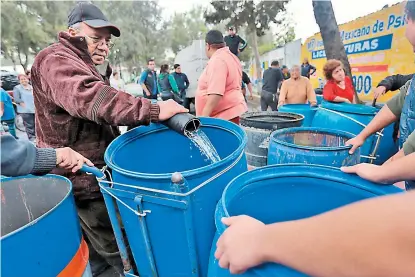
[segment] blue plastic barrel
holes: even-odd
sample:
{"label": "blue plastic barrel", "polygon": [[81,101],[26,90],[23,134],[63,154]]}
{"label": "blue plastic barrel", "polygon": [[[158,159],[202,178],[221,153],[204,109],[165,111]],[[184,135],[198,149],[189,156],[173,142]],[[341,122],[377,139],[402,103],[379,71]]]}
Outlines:
{"label": "blue plastic barrel", "polygon": [[308,104],[288,104],[281,106],[278,110],[279,112],[292,113],[300,114],[304,116],[303,127],[310,127],[314,117],[318,109],[318,107],[311,106]]}
{"label": "blue plastic barrel", "polygon": [[274,131],[270,137],[268,156],[268,165],[277,164],[287,164],[291,163],[324,165],[338,167],[357,164],[360,160],[360,154],[358,150],[351,155],[348,153],[352,146],[346,146],[345,142],[353,137],[353,135],[343,131],[309,127],[298,127]]}
{"label": "blue plastic barrel", "polygon": [[112,169],[113,185],[102,183],[106,187],[101,188],[105,198],[109,212],[114,214],[109,197],[115,197],[133,256],[140,277],[160,276],[158,277],[188,276],[201,277],[207,275],[210,247],[215,234],[214,215],[215,207],[226,185],[234,178],[247,170],[247,163],[244,151],[247,141],[246,134],[239,126],[227,121],[211,118],[201,118],[202,129],[208,137],[220,156],[222,161],[211,164],[191,142],[188,138],[173,131],[162,125],[155,124],[137,128],[122,135],[112,142],[105,154],[106,164]]}
{"label": "blue plastic barrel", "polygon": [[[396,123],[392,123],[385,128],[384,129],[382,133],[383,135],[381,139],[379,144],[375,162],[373,163],[380,165],[387,161],[389,158],[396,154],[399,150],[399,144],[397,140],[395,142],[393,137],[394,131],[394,124]],[[377,113],[383,106],[383,104],[377,104],[376,107]]]}
{"label": "blue plastic barrel", "polygon": [[[378,196],[400,192],[402,190],[390,185],[379,185],[362,179],[355,175],[348,175],[335,168],[313,165],[273,165],[245,173],[236,178],[227,186],[217,207],[215,218],[217,233],[213,242],[208,277],[225,277],[232,276],[229,271],[220,268],[214,256],[217,240],[226,228],[221,221],[222,217],[245,215],[253,217],[267,224],[302,219],[320,214],[354,202]],[[270,263],[251,269],[240,277],[306,277],[307,275],[281,265]]]}
{"label": "blue plastic barrel", "polygon": [[63,177],[52,175],[48,175],[41,177],[30,176],[14,178],[1,178],[1,185],[1,276],[6,277],[26,276],[41,277],[71,276],[76,277],[92,277],[88,261],[88,247],[83,239],[72,193],[72,186],[69,180]]}
{"label": "blue plastic barrel", "polygon": [[249,167],[259,167],[267,165],[268,148],[270,135],[274,130],[301,126],[304,118],[302,115],[289,113],[273,112],[249,112],[242,115],[240,124],[247,134],[247,143],[245,151]]}
{"label": "blue plastic barrel", "polygon": [[322,103],[323,99],[323,95],[316,95],[317,103],[319,105]]}
{"label": "blue plastic barrel", "polygon": [[[374,107],[364,105],[340,103],[332,103],[323,101],[319,109],[315,115],[311,126],[316,127],[333,129],[345,131],[357,135],[367,126],[377,113],[378,109]],[[361,148],[362,162],[368,162],[372,161],[377,164],[381,164],[393,155],[397,150],[397,144],[392,140],[393,124],[377,134],[369,137]]]}

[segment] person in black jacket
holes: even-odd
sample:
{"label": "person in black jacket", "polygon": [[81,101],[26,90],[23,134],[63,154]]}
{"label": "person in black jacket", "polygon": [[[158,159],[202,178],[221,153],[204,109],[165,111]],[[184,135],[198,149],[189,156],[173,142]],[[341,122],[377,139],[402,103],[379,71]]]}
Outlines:
{"label": "person in black jacket", "polygon": [[236,34],[234,27],[229,27],[228,34],[228,36],[225,36],[224,40],[226,44],[226,45],[234,55],[238,56],[239,53],[243,51],[246,47],[247,45],[246,41]]}
{"label": "person in black jacket", "polygon": [[280,84],[283,80],[283,75],[279,66],[279,61],[272,61],[271,67],[264,71],[263,76],[263,85],[262,89],[260,102],[261,102],[261,111],[267,111],[268,107],[271,107],[272,111],[277,111],[278,95],[278,91]]}
{"label": "person in black jacket", "polygon": [[410,74],[406,75],[396,74],[398,75],[393,75],[389,76],[384,79],[379,83],[374,91],[374,99],[376,99],[389,91],[394,91],[399,89],[403,86],[404,86],[406,82],[412,79],[414,74]]}
{"label": "person in black jacket", "polygon": [[316,71],[316,67],[314,66],[309,63],[308,58],[304,58],[303,63],[301,66],[301,76],[305,77],[309,79],[310,79],[310,76],[313,75]]}

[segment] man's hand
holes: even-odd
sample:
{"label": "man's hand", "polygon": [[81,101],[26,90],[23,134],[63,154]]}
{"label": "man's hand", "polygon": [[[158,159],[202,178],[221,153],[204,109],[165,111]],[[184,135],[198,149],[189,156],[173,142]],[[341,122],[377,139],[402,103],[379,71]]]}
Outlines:
{"label": "man's hand", "polygon": [[382,181],[380,177],[379,171],[381,170],[381,166],[366,163],[362,163],[353,166],[345,167],[341,167],[341,171],[345,172],[346,173],[351,173],[356,174],[362,178],[373,182],[381,183]]}
{"label": "man's hand", "polygon": [[23,102],[22,101],[19,105],[23,108],[27,107],[25,106],[27,105]]}
{"label": "man's hand", "polygon": [[253,94],[251,93],[248,99],[252,101],[254,100]]}
{"label": "man's hand", "polygon": [[92,162],[84,157],[82,155],[68,147],[64,147],[66,148],[60,148],[56,149],[56,153],[57,159],[56,164],[58,167],[70,170],[74,173],[79,170],[80,170],[84,163],[85,163],[90,166],[94,166]]}
{"label": "man's hand", "polygon": [[366,140],[359,135],[355,137],[347,141],[346,141],[345,145],[352,145],[352,148],[350,149],[349,154],[353,154],[356,150],[356,149],[364,144],[365,141]]}
{"label": "man's hand", "polygon": [[180,105],[173,100],[171,99],[170,99],[166,101],[162,101],[158,102],[158,104],[160,108],[159,121],[164,121],[172,117],[177,114],[182,113],[187,113],[190,111],[189,110]]}
{"label": "man's hand", "polygon": [[386,92],[386,87],[382,86],[377,87],[374,91],[373,94],[374,99],[376,99],[381,96],[385,94]]}
{"label": "man's hand", "polygon": [[148,92],[145,92],[147,97],[150,97],[152,95]]}
{"label": "man's hand", "polygon": [[248,269],[263,263],[266,259],[264,252],[263,245],[267,243],[264,238],[263,233],[265,226],[263,223],[253,218],[246,216],[235,216],[237,217],[223,218],[222,221],[225,225],[229,226],[217,242],[217,249],[214,256],[219,260],[220,267],[229,269],[232,274],[240,274],[244,272]]}
{"label": "man's hand", "polygon": [[345,99],[344,98],[344,103],[352,104],[353,103],[349,101],[351,100]]}

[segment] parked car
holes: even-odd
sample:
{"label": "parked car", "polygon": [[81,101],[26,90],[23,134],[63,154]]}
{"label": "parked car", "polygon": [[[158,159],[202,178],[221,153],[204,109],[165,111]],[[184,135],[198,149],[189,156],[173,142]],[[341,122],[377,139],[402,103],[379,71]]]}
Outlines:
{"label": "parked car", "polygon": [[[18,73],[16,72],[4,71],[6,70],[1,70],[0,73],[2,85],[1,85],[4,90],[13,98],[13,90],[15,86],[20,84],[18,78]],[[17,111],[15,120],[16,128],[21,131],[25,130],[23,122],[23,120],[20,115],[17,114]],[[14,103],[15,112],[16,110],[16,104]]]}
{"label": "parked car", "polygon": [[19,85],[18,74],[19,73],[6,71],[5,70],[1,70],[0,75],[1,73],[2,88],[5,90],[13,97],[13,90],[16,85]]}

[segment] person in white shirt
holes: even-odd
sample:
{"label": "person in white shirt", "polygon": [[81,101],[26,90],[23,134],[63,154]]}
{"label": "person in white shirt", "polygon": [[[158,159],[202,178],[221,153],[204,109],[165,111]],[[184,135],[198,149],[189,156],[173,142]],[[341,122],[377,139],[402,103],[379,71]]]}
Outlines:
{"label": "person in white shirt", "polygon": [[119,73],[116,71],[113,72],[113,77],[110,81],[111,86],[114,88],[118,90],[125,91],[125,84],[123,80],[119,77]]}

